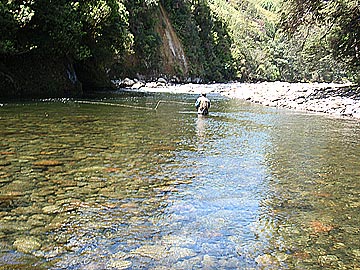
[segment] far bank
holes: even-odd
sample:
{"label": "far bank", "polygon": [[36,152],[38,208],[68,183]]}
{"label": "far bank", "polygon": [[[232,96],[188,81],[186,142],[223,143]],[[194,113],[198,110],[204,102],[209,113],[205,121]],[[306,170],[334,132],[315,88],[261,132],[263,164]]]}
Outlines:
{"label": "far bank", "polygon": [[152,92],[164,92],[179,93],[200,94],[201,92],[212,93],[217,93],[230,98],[236,98],[259,104],[266,106],[292,109],[293,110],[306,111],[320,113],[324,113],[338,117],[343,117],[360,118],[360,87],[349,83],[298,83],[276,82],[248,83],[200,84],[180,84],[168,85],[165,83],[155,82],[156,83],[136,84],[125,89],[129,91]]}

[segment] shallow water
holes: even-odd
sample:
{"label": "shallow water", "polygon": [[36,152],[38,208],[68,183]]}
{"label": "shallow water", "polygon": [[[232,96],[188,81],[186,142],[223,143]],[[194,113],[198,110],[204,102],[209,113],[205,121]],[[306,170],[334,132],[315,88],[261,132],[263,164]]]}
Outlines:
{"label": "shallow water", "polygon": [[[92,100],[121,105],[116,106],[77,103],[72,100],[47,100],[7,104],[0,108],[0,187],[0,269],[360,269],[359,211],[360,205],[360,122],[262,107],[240,101],[226,99],[216,95],[210,96],[213,106],[209,117],[198,117],[193,107],[196,96],[190,95],[116,93],[108,96],[99,96]],[[159,100],[170,101],[159,105],[156,111],[143,108],[154,108]],[[138,106],[133,108],[122,105]]]}

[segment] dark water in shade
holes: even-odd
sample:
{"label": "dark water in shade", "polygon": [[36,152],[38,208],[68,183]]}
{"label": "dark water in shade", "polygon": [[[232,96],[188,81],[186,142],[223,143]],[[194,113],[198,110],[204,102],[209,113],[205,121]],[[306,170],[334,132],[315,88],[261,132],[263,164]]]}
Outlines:
{"label": "dark water in shade", "polygon": [[[139,108],[76,103],[72,100],[48,100],[5,104],[0,110],[0,269],[258,269],[360,269],[360,122],[262,107],[210,94],[213,106],[209,117],[199,118],[192,107],[196,96],[163,94],[119,94],[97,97],[97,101],[134,106]],[[156,111],[146,110],[141,107],[154,108],[158,100],[178,102],[161,103]]]}

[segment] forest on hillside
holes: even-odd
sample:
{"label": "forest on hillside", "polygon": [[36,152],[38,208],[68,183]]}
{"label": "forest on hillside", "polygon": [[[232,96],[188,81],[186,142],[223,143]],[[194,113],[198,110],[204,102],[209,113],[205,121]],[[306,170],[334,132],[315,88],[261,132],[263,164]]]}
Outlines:
{"label": "forest on hillside", "polygon": [[[170,80],[175,78],[177,82],[191,81],[212,82],[226,82],[235,80],[245,82],[272,81],[304,82],[319,81],[359,81],[360,50],[360,10],[358,1],[350,0],[309,1],[301,0],[129,0],[37,1],[1,0],[0,8],[0,96],[26,96],[43,95],[54,96],[75,95],[87,90],[112,87],[111,80],[128,77],[146,79],[163,76]],[[172,64],[171,73],[166,66],[170,64],[164,57],[162,47],[165,41],[159,33],[166,27],[161,8],[165,11],[183,49],[186,68]]]}

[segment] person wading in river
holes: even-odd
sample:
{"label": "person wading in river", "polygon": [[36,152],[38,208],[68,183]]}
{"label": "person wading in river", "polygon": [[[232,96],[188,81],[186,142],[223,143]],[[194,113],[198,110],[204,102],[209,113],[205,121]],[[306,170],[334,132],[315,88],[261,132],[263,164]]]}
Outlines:
{"label": "person wading in river", "polygon": [[196,100],[195,107],[196,107],[198,111],[196,112],[200,115],[208,115],[210,106],[211,106],[210,100],[206,97],[206,93],[201,93],[200,97]]}

